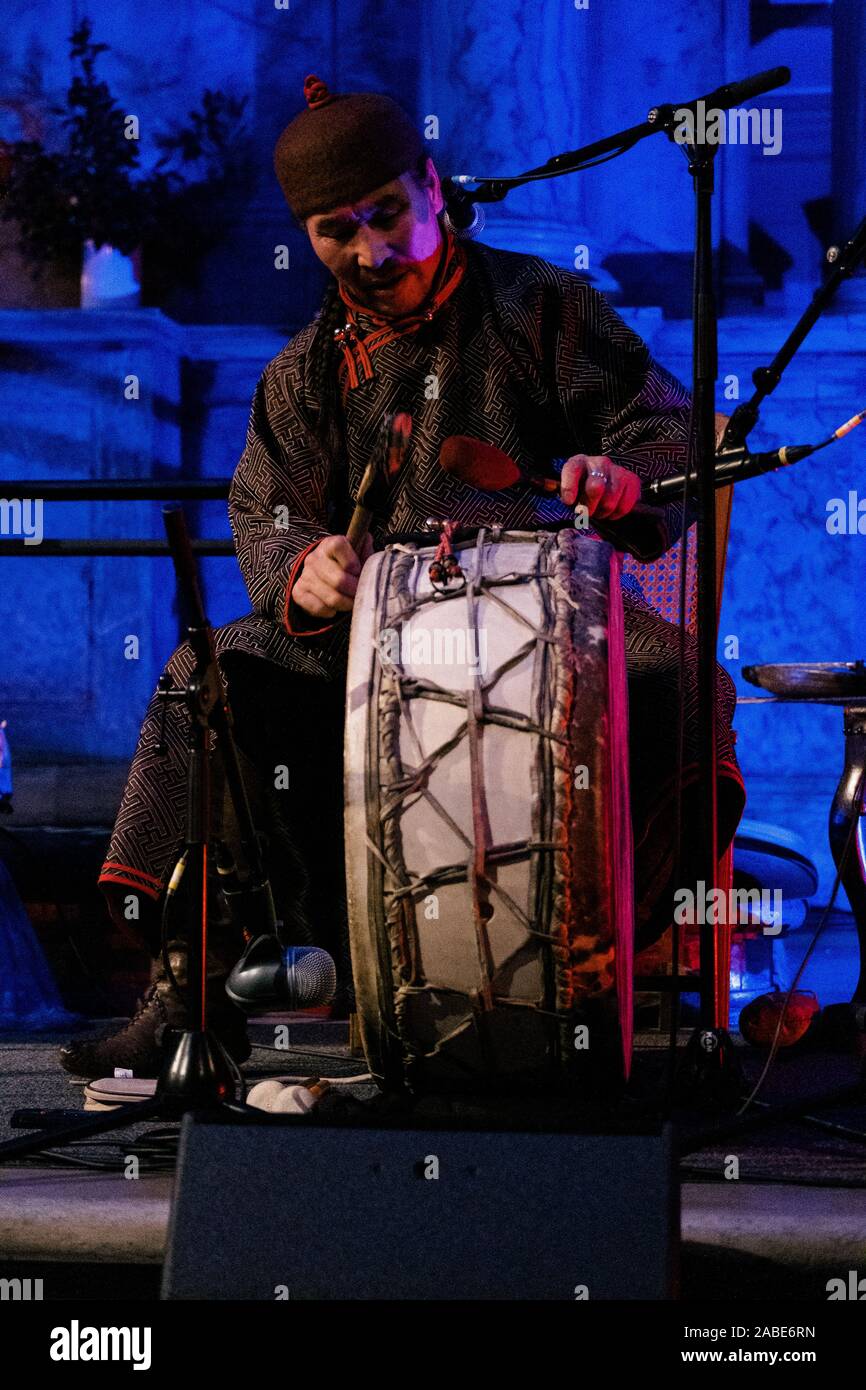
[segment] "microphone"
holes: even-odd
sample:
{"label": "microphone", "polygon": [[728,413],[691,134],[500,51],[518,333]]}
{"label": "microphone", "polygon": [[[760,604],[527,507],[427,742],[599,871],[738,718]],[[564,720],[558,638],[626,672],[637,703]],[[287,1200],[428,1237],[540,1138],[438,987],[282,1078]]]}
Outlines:
{"label": "microphone", "polygon": [[336,966],[331,956],[322,949],[314,947],[283,947],[274,935],[258,936],[249,943],[241,959],[232,969],[225,987],[228,997],[244,1012],[250,1014],[267,1012],[276,1009],[301,1010],[330,1003],[336,991]]}
{"label": "microphone", "polygon": [[457,176],[453,178],[445,178],[442,183],[442,189],[445,200],[445,222],[450,231],[457,236],[467,239],[473,239],[479,235],[484,228],[486,220],[483,209],[476,202],[474,196],[458,184],[469,180],[469,176]]}
{"label": "microphone", "polygon": [[223,842],[217,842],[217,858],[220,886],[234,925],[241,930],[249,941],[243,955],[231,971],[225,988],[229,998],[246,1013],[260,1013],[275,1008],[304,1009],[329,1003],[336,991],[336,968],[332,957],[320,948],[305,946],[284,946],[279,938],[271,886],[268,879],[241,881],[231,854]]}
{"label": "microphone", "polygon": [[[731,454],[717,453],[713,477],[713,486],[718,488],[793,464],[815,452],[824,445],[798,445],[783,447],[773,451],[758,453],[735,451]],[[686,474],[678,474],[643,484],[642,492],[643,498],[667,500],[681,495],[685,491]],[[697,483],[697,473],[693,472],[689,475],[690,488]]]}
{"label": "microphone", "polygon": [[787,66],[779,66],[738,81],[725,84],[691,102],[671,103],[662,103],[652,108],[648,114],[648,123],[663,128],[670,124],[675,111],[687,110],[694,111],[701,102],[705,110],[734,108],[756,96],[762,95],[788,83],[792,74]]}
{"label": "microphone", "polygon": [[775,68],[763,71],[750,77],[721,86],[704,99],[709,107],[711,99],[716,106],[732,107],[787,84],[791,77],[791,70],[786,66],[780,66]]}
{"label": "microphone", "polygon": [[286,973],[287,1002],[290,1009],[304,1009],[329,1003],[336,992],[336,967],[333,958],[323,949],[315,947],[283,947],[283,967]]}

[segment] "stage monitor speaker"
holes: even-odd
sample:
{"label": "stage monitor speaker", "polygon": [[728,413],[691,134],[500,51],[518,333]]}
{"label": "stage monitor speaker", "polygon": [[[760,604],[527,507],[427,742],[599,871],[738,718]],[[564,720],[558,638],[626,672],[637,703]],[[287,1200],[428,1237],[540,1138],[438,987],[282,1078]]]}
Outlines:
{"label": "stage monitor speaker", "polygon": [[590,1136],[561,1133],[371,1129],[298,1124],[281,1127],[212,1123],[188,1117],[184,1120],[163,1287],[163,1298],[215,1300],[531,1300],[668,1299],[675,1296],[678,1195],[670,1130],[654,1136]]}

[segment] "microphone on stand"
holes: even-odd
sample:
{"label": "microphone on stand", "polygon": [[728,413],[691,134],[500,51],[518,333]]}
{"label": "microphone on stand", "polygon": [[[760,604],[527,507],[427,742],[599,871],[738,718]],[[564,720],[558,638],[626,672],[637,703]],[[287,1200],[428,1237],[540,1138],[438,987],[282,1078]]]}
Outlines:
{"label": "microphone on stand", "polygon": [[227,996],[247,1014],[267,1012],[273,1009],[305,1009],[329,1003],[336,991],[336,966],[331,956],[323,949],[309,946],[285,946],[279,938],[270,882],[267,878],[258,881],[242,880],[225,845],[220,842],[217,853],[220,887],[233,922],[249,941],[243,954],[230,973],[226,986]]}
{"label": "microphone on stand", "polygon": [[473,181],[468,174],[445,178],[442,182],[442,189],[445,202],[445,222],[450,231],[455,235],[464,239],[474,239],[484,230],[486,220],[483,208],[479,206],[472,194],[466,191],[462,184]]}
{"label": "microphone on stand", "polygon": [[[774,451],[753,454],[742,451],[717,454],[713,482],[715,487],[721,487],[792,464],[813,453],[823,445],[797,445],[783,447]],[[669,500],[682,494],[685,488],[686,474],[677,474],[643,484],[642,496],[647,499]],[[690,485],[696,485],[698,475],[693,471],[690,476]]]}
{"label": "microphone on stand", "polygon": [[[513,459],[495,446],[471,437],[454,435],[444,440],[440,452],[440,463],[445,471],[470,485],[485,491],[499,491],[522,481],[527,482],[536,491],[548,496],[559,496],[561,479],[531,472],[524,472]],[[758,453],[740,450],[716,454],[713,486],[719,488],[791,465],[842,438],[866,419],[865,409],[852,417],[820,443],[783,446],[776,450]],[[685,490],[686,474],[677,474],[642,484],[641,502],[650,506],[660,506],[682,495]],[[690,484],[697,482],[697,473],[690,474]]]}
{"label": "microphone on stand", "polygon": [[[714,487],[722,487],[791,465],[843,438],[866,418],[866,409],[847,420],[827,438],[815,445],[790,445],[771,451],[751,453],[744,449],[717,453],[714,474]],[[676,497],[684,491],[686,475],[680,474],[653,481],[644,485],[642,495],[646,500]],[[695,483],[698,475],[691,473],[690,482]]]}
{"label": "microphone on stand", "polygon": [[328,1004],[333,998],[337,987],[336,968],[333,958],[325,950],[315,947],[283,947],[275,936],[259,936],[249,943],[241,959],[232,969],[225,987],[227,996],[245,1013],[253,1014],[282,1009],[301,1010]]}

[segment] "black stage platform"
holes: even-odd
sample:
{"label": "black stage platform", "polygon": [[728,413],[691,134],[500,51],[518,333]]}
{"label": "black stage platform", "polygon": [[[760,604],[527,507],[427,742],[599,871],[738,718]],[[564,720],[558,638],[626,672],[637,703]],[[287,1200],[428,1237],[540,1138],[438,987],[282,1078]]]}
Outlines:
{"label": "black stage platform", "polygon": [[[866,1241],[866,1145],[841,1134],[788,1123],[711,1146],[682,1160],[681,1295],[683,1300],[826,1299],[826,1281],[861,1267]],[[157,1298],[172,1188],[171,1126],[147,1124],[78,1144],[61,1157],[18,1163],[0,1168],[0,1267],[3,1277],[42,1277],[45,1299],[73,1298],[136,1300]],[[56,1036],[22,1037],[0,1037],[0,1125],[3,1137],[20,1132],[9,1127],[11,1113],[20,1107],[83,1107],[82,1090],[55,1063]],[[365,1063],[350,1054],[345,1023],[292,1017],[288,1052],[257,1047],[243,1071],[248,1083],[266,1076],[359,1075]],[[829,1053],[790,1051],[780,1056],[761,1098],[777,1102],[839,1089],[857,1082],[855,1059]],[[855,1130],[866,1131],[866,1096],[861,1104],[816,1113]],[[662,1053],[658,1035],[638,1037],[638,1066],[651,1076]],[[264,1043],[273,1041],[276,1016],[252,1024],[253,1038]],[[141,1176],[132,1181],[121,1174],[121,1157],[139,1151]],[[169,1153],[137,1148],[156,1131],[169,1135]],[[756,1076],[761,1056],[743,1047],[741,1053],[747,1073]],[[346,1092],[364,1100],[376,1096],[375,1087],[362,1083],[349,1086]],[[739,1158],[739,1179],[723,1176],[730,1154]],[[81,1166],[83,1159],[107,1165],[101,1172]],[[698,1122],[693,1119],[679,1125],[680,1135],[688,1134]]]}

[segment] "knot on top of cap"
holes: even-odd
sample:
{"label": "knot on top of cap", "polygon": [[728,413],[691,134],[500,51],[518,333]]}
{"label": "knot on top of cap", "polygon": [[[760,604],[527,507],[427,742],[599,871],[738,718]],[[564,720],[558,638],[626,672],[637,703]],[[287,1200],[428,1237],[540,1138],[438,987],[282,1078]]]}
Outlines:
{"label": "knot on top of cap", "polygon": [[325,82],[312,73],[305,79],[303,91],[308,108],[313,110],[331,103],[337,98],[330,92]]}

